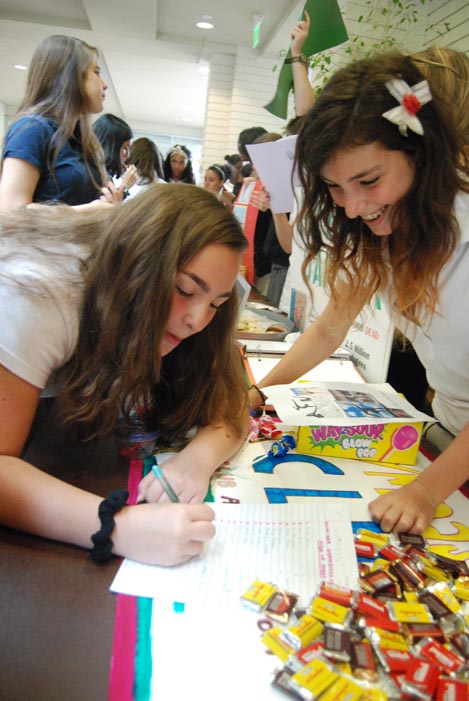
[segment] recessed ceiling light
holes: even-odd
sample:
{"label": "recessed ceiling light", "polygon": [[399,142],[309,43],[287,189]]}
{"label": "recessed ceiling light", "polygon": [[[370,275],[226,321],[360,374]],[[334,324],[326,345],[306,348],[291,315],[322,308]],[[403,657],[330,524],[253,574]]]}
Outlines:
{"label": "recessed ceiling light", "polygon": [[19,70],[27,70],[27,66],[25,66],[21,64],[15,64],[14,67]]}
{"label": "recessed ceiling light", "polygon": [[214,28],[214,24],[211,22],[212,18],[211,16],[207,15],[203,15],[200,20],[201,21],[197,22],[196,26],[203,29],[210,29]]}

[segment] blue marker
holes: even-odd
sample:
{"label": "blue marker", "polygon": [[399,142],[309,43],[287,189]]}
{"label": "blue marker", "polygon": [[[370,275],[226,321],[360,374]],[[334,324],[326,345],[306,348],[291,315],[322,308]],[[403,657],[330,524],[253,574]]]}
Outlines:
{"label": "blue marker", "polygon": [[159,481],[165,492],[169,498],[173,503],[179,503],[178,497],[169,483],[157,462],[156,456],[152,455],[150,458],[153,464],[152,467],[152,471],[154,475]]}

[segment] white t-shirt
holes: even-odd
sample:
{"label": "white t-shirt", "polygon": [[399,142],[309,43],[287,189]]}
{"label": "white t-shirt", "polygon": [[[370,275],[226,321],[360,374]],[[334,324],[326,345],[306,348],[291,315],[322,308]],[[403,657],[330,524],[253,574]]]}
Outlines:
{"label": "white t-shirt", "polygon": [[[426,370],[429,384],[435,392],[433,403],[433,410],[437,419],[452,433],[457,435],[469,420],[469,220],[469,194],[461,193],[456,197],[454,210],[459,224],[461,237],[452,257],[440,274],[440,304],[435,315],[422,327],[407,323],[403,319],[391,314],[389,301],[384,294],[381,299],[398,328],[404,332],[412,343]],[[295,268],[299,270],[304,258],[304,251],[294,237],[294,248],[290,261],[290,276]],[[290,286],[287,277],[280,307],[283,311],[290,312]]]}
{"label": "white t-shirt", "polygon": [[12,246],[13,240],[0,240],[0,363],[11,372],[44,391],[43,396],[54,394],[54,373],[69,360],[75,349],[79,330],[79,318],[82,295],[82,288],[77,282],[79,267],[78,258],[84,254],[77,246],[68,245],[72,257],[60,261],[61,269],[57,270],[45,258],[31,257],[15,252],[14,257],[2,260],[2,253]]}
{"label": "white t-shirt", "polygon": [[132,198],[141,193],[145,191],[154,184],[158,183],[159,184],[168,184],[165,180],[158,178],[154,181],[150,182],[145,182],[139,179],[133,186],[129,188],[128,199]]}
{"label": "white t-shirt", "polygon": [[439,280],[440,301],[435,313],[424,325],[406,324],[402,318],[396,318],[396,326],[405,332],[426,370],[429,385],[435,392],[432,408],[437,419],[452,433],[457,435],[469,420],[469,194],[460,193],[455,200],[455,213],[460,227],[461,239],[452,257],[442,270]]}

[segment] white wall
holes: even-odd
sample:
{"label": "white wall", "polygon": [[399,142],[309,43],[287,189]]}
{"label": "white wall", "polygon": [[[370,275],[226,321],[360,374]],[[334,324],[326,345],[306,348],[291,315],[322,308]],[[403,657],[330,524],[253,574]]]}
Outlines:
{"label": "white wall", "polygon": [[5,134],[6,126],[6,107],[1,101],[0,104],[0,144],[3,144]]}
{"label": "white wall", "polygon": [[225,54],[213,54],[211,58],[202,157],[204,167],[223,161],[225,154],[237,153],[238,135],[243,129],[254,126],[262,126],[268,131],[280,132],[285,125],[285,121],[269,113],[264,107],[275,94],[279,72],[272,72],[273,60],[259,57],[247,49],[239,48],[235,57]]}
{"label": "white wall", "polygon": [[[433,45],[437,45],[459,50],[469,52],[469,3],[465,0],[426,0],[423,5],[415,1],[413,5],[418,14],[417,22],[410,24],[404,23],[400,26],[404,29],[397,27],[394,31],[397,42],[396,48],[410,52],[423,50]],[[376,36],[382,35],[382,29],[387,17],[380,13],[380,8],[387,8],[392,4],[387,0],[373,0],[369,3],[364,0],[338,0],[350,36],[370,39],[370,27],[357,21],[360,16],[367,17],[370,10],[370,4],[376,5],[375,22],[377,29]],[[403,5],[410,5],[413,3],[403,3]],[[403,11],[399,17],[404,17]]]}
{"label": "white wall", "polygon": [[204,169],[212,164],[223,162],[225,154],[237,152],[237,145],[230,148],[230,142],[228,136],[228,128],[232,108],[233,88],[236,63],[236,56],[227,54],[216,53],[211,55],[210,68],[206,107],[205,124],[203,138],[202,161]]}
{"label": "white wall", "polygon": [[[206,106],[206,115],[203,129],[187,127],[180,123],[176,125],[155,120],[151,121],[129,120],[135,135],[144,135],[154,139],[165,156],[168,146],[177,143],[186,143],[194,153],[194,171],[198,171],[199,159],[201,172],[212,163],[222,161],[225,154],[237,152],[238,135],[242,129],[252,126],[262,126],[271,131],[281,131],[286,122],[270,114],[263,106],[271,100],[275,93],[281,61],[277,58],[265,58],[246,48],[238,48],[236,54],[222,53],[223,46],[210,56],[203,57],[210,62],[210,74]],[[419,13],[419,20],[406,35],[399,38],[409,52],[419,50],[435,44],[469,52],[469,3],[465,0],[428,0],[423,4],[415,3]],[[338,0],[350,35],[366,38],[369,28],[357,21],[358,16],[368,14],[369,6],[366,0]],[[15,106],[0,104],[0,133],[3,139],[5,125],[14,113]],[[110,94],[105,109],[119,115],[118,104],[114,105]],[[294,115],[293,102],[290,98],[289,117]],[[445,31],[445,22],[451,30],[441,36],[440,31]],[[390,0],[382,0],[380,5],[387,6]],[[273,72],[273,65],[277,65],[277,70]]]}
{"label": "white wall", "polygon": [[[239,48],[235,56],[221,53],[213,53],[210,60],[210,73],[202,151],[202,168],[223,160],[224,154],[237,152],[238,135],[242,129],[253,126],[262,126],[269,131],[281,131],[286,122],[270,114],[264,107],[275,94],[281,61],[277,58],[261,58],[247,48]],[[410,52],[421,50],[435,44],[469,52],[469,3],[465,0],[429,0],[423,5],[415,3],[419,21],[409,25],[404,24],[405,30],[396,30],[397,48]],[[350,37],[355,36],[368,42],[373,39],[370,27],[357,19],[368,14],[371,6],[364,0],[343,0],[339,2]],[[382,35],[380,8],[389,5],[387,0],[376,2],[375,29],[376,36]],[[335,61],[348,62],[351,58],[343,53],[343,46],[334,50]],[[291,95],[288,118],[294,115],[293,99]],[[272,70],[276,64],[277,71]]]}

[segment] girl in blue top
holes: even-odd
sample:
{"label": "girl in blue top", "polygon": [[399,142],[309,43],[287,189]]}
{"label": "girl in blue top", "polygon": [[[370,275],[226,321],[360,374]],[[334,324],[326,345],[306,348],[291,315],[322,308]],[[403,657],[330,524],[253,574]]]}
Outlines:
{"label": "girl in blue top", "polygon": [[114,203],[122,199],[114,188],[103,188],[107,181],[102,150],[90,127],[89,115],[101,112],[107,86],[100,74],[97,49],[76,38],[54,34],[42,40],[34,53],[28,75],[26,94],[6,135],[0,184],[0,211],[12,210],[26,204],[58,201],[82,208],[92,209],[104,206],[100,196],[107,202]]}

